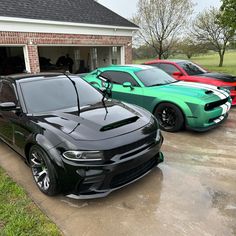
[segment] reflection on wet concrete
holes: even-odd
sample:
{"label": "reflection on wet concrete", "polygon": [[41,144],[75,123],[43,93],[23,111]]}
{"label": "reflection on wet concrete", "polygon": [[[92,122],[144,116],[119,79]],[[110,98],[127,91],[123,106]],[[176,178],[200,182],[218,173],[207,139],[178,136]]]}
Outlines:
{"label": "reflection on wet concrete", "polygon": [[148,235],[164,235],[170,236],[174,235],[199,236],[230,236],[236,235],[236,149],[236,109],[233,109],[227,121],[220,127],[205,133],[197,133],[189,131],[185,131],[174,134],[164,132],[165,141],[162,149],[166,158],[164,163],[160,165],[149,174],[139,181],[111,194],[107,198],[92,200],[75,200],[60,196],[52,198],[47,197],[40,193],[34,184],[29,170],[13,151],[0,142],[0,163],[14,179],[24,186],[34,200],[62,230],[65,235]]}

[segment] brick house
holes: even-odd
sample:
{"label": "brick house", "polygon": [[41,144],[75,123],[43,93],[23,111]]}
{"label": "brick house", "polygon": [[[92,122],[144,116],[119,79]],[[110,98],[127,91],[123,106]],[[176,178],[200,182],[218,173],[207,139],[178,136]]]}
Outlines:
{"label": "brick house", "polygon": [[[132,33],[138,29],[137,26],[93,0],[8,0],[0,0],[0,74],[9,74],[13,72],[20,72],[23,66],[27,72],[35,73],[53,68],[60,58],[68,54],[73,60],[73,72],[78,72],[83,65],[88,71],[97,67],[112,64],[123,64],[132,62]],[[17,67],[20,71],[12,71],[16,69]]]}

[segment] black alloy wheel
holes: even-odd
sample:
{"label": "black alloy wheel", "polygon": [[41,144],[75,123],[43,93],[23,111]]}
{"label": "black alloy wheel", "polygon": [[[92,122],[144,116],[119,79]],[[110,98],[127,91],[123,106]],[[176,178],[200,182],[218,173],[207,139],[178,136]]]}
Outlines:
{"label": "black alloy wheel", "polygon": [[154,114],[158,120],[161,128],[162,130],[172,132],[176,132],[183,128],[184,122],[184,118],[182,113],[180,109],[176,106],[170,103],[163,103],[159,105],[158,105],[154,113]]}
{"label": "black alloy wheel", "polygon": [[41,191],[47,195],[52,196],[58,193],[58,187],[56,177],[55,170],[49,159],[47,154],[46,153],[43,149],[36,145],[35,145],[31,147],[29,155],[29,159],[30,165],[32,172],[33,177],[38,187]]}

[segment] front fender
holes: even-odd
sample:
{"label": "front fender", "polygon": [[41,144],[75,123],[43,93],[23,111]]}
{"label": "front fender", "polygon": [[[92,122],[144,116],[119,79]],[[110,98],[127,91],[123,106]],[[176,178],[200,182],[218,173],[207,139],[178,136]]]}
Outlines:
{"label": "front fender", "polygon": [[165,100],[154,99],[152,102],[151,107],[153,107],[153,109],[152,113],[154,113],[157,106],[161,104],[162,103],[169,103],[173,104],[179,108],[182,112],[185,118],[185,119],[189,117],[192,117],[193,115],[192,111],[188,104],[182,100],[180,99],[176,99],[176,98],[172,100],[165,99]]}

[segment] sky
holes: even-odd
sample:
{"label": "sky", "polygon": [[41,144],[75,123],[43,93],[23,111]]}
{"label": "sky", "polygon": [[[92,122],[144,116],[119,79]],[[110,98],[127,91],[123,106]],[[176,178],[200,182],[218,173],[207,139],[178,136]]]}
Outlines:
{"label": "sky", "polygon": [[[98,0],[99,3],[103,5],[117,13],[122,16],[126,18],[131,18],[136,12],[136,5],[138,1],[139,0]],[[195,6],[195,13],[198,13],[205,9],[209,8],[211,6],[217,7],[217,8],[221,5],[221,1],[219,0],[193,0],[194,3],[198,5]]]}

